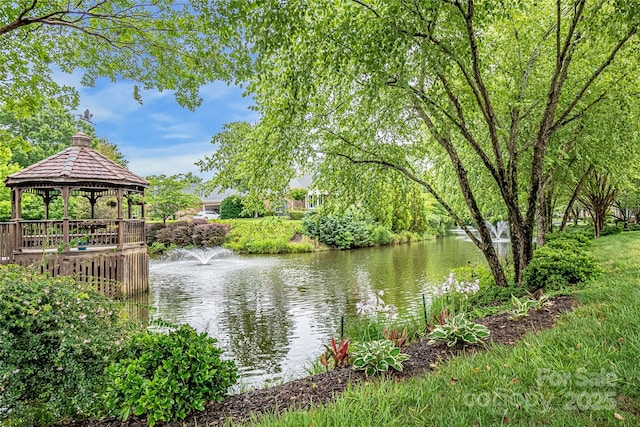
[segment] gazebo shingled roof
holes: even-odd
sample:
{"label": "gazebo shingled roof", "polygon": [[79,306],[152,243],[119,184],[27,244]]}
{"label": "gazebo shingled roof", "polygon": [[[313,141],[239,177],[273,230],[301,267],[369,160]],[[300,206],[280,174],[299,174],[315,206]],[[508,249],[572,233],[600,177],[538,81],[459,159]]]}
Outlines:
{"label": "gazebo shingled roof", "polygon": [[140,191],[149,186],[149,182],[110,160],[90,147],[90,137],[80,131],[72,137],[72,146],[35,164],[8,176],[5,182],[7,187],[20,187],[45,185],[76,184],[81,186],[86,185],[92,187],[105,185],[109,187],[117,187],[133,189]]}

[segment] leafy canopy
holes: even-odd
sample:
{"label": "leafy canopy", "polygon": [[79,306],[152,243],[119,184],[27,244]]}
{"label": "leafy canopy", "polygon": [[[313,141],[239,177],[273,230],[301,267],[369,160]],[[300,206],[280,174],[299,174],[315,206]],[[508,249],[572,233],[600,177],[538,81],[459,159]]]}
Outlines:
{"label": "leafy canopy", "polygon": [[228,77],[228,62],[221,53],[221,45],[228,43],[233,34],[226,29],[228,22],[214,18],[214,5],[207,1],[195,0],[177,3],[171,0],[114,0],[110,1],[92,0],[73,2],[59,0],[39,1],[20,0],[0,3],[0,53],[3,59],[0,63],[0,104],[25,114],[36,110],[42,99],[54,97],[64,105],[73,106],[77,101],[77,94],[73,88],[61,86],[53,81],[52,71],[56,69],[69,73],[75,70],[82,70],[82,85],[93,86],[97,78],[102,76],[111,80],[126,79],[138,82],[132,95],[141,102],[140,89],[174,90],[177,101],[182,105],[193,107],[199,104],[198,87],[215,79]]}

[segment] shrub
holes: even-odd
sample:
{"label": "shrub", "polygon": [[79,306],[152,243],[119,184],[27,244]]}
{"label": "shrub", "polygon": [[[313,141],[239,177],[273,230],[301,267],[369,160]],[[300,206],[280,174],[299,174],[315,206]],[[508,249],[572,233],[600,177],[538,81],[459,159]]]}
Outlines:
{"label": "shrub", "polygon": [[366,375],[371,376],[382,372],[386,372],[391,368],[401,372],[404,369],[402,363],[410,358],[407,354],[401,353],[401,349],[395,346],[393,342],[388,340],[379,340],[359,344],[354,346],[353,357],[353,368],[356,370],[364,370]]}
{"label": "shrub", "polygon": [[393,239],[393,235],[392,232],[382,225],[378,225],[373,229],[372,234],[372,238],[374,243],[380,245],[387,245],[391,243]]}
{"label": "shrub", "polygon": [[616,225],[607,225],[609,226],[605,226],[600,232],[600,237],[617,234],[623,232],[622,228],[621,228]]}
{"label": "shrub", "polygon": [[524,274],[525,287],[530,291],[534,291],[540,288],[544,288],[548,290],[556,290],[569,285],[579,284],[595,277],[599,274],[600,270],[594,259],[583,250],[575,247],[572,249],[559,249],[553,245],[545,245],[535,251],[532,259]]}
{"label": "shrub", "polygon": [[576,248],[583,249],[587,248],[590,244],[592,237],[585,233],[579,230],[571,232],[559,232],[547,234],[545,238],[546,242],[546,246],[553,247],[560,249],[572,249]]}
{"label": "shrub", "polygon": [[217,246],[221,246],[225,243],[227,235],[230,229],[230,226],[218,223],[211,223],[209,224],[198,224],[193,227],[192,236],[192,244],[199,246],[205,246],[210,247]]}
{"label": "shrub", "polygon": [[0,400],[0,424],[7,418],[15,425],[47,425],[66,417],[95,415],[100,405],[99,395],[102,391],[104,380],[103,373],[119,343],[132,332],[132,324],[128,324],[119,319],[121,305],[95,292],[86,285],[77,283],[70,277],[50,278],[21,267],[12,266],[0,266]]}
{"label": "shrub", "polygon": [[119,415],[124,421],[130,414],[146,415],[148,424],[152,426],[158,421],[168,421],[185,418],[192,410],[204,410],[205,403],[209,400],[220,402],[226,394],[228,388],[237,382],[237,369],[233,361],[224,361],[220,359],[222,351],[214,345],[218,342],[204,333],[199,334],[190,326],[184,325],[167,334],[150,332],[146,332],[135,335],[120,353],[118,361],[109,366],[106,372],[109,379],[105,400],[108,410]]}
{"label": "shrub", "polygon": [[332,215],[326,215],[315,213],[307,214],[303,219],[303,226],[306,234],[321,241],[327,245],[341,249],[345,249],[370,246],[373,244],[372,231],[372,224],[351,211],[347,211],[344,215],[340,216]]}
{"label": "shrub", "polygon": [[157,232],[165,228],[165,225],[161,223],[146,223],[145,226],[146,238],[146,242],[148,246],[149,246],[156,242],[156,236]]}
{"label": "shrub", "polygon": [[219,223],[209,223],[203,219],[197,219],[190,222],[182,221],[173,223],[162,229],[156,232],[156,241],[167,246],[173,245],[180,246],[189,246],[193,245],[200,246],[218,246],[223,245],[230,227]]}
{"label": "shrub", "polygon": [[244,209],[242,197],[235,195],[223,199],[220,205],[220,219],[233,219],[242,217],[242,213]]}
{"label": "shrub", "polygon": [[167,251],[168,247],[163,243],[155,241],[147,248],[148,253],[154,255],[158,255],[163,254]]}
{"label": "shrub", "polygon": [[298,211],[292,210],[288,212],[289,218],[292,220],[302,220],[306,214],[306,212],[302,211]]}

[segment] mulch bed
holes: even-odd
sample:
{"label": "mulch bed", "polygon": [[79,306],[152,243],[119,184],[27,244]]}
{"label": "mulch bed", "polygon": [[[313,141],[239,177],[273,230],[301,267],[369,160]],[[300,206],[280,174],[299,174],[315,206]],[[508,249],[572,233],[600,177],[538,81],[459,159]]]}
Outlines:
{"label": "mulch bed", "polygon": [[[170,423],[159,423],[155,425],[175,427],[217,425],[229,420],[240,422],[248,420],[252,415],[280,412],[293,408],[304,408],[329,402],[346,389],[349,383],[354,384],[367,379],[362,371],[354,371],[350,368],[342,368],[313,376],[289,382],[282,385],[226,397],[224,402],[208,404],[204,411],[193,414],[181,421]],[[491,329],[490,342],[507,345],[512,345],[526,333],[540,330],[552,327],[561,313],[571,310],[574,302],[570,296],[560,296],[552,299],[553,304],[539,311],[532,310],[527,317],[518,321],[510,321],[507,313],[487,317],[476,321]],[[410,359],[403,363],[404,368],[403,372],[393,372],[392,377],[396,379],[402,379],[419,375],[432,369],[438,363],[463,352],[483,351],[481,346],[452,349],[443,344],[431,345],[425,339],[411,343],[403,351],[410,355]],[[92,420],[67,424],[76,427],[113,427],[118,426],[137,427],[148,426],[143,418],[132,417],[123,422],[116,419],[98,421]]]}

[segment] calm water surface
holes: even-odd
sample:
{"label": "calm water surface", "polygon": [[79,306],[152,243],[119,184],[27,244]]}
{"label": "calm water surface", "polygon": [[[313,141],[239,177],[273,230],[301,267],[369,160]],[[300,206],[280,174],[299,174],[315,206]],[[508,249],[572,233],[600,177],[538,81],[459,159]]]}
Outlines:
{"label": "calm water surface", "polygon": [[482,257],[473,244],[459,237],[449,236],[441,239],[392,247],[287,255],[261,256],[239,256],[221,249],[209,260],[200,260],[185,254],[151,262],[150,305],[155,308],[151,316],[173,322],[186,323],[217,338],[226,358],[235,359],[244,385],[255,386],[281,379],[288,380],[306,375],[305,369],[324,351],[323,346],[338,329],[341,315],[355,316],[355,305],[377,291],[383,290],[385,303],[397,305],[400,315],[414,310],[421,302],[423,293],[429,294],[433,284],[441,282],[448,274],[451,268],[481,261]]}

